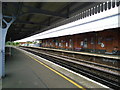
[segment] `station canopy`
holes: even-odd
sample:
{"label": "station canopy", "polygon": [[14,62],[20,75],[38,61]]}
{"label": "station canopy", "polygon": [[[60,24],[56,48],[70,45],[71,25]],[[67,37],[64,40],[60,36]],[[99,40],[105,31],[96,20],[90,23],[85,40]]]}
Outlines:
{"label": "station canopy", "polygon": [[[66,19],[68,19],[76,15],[81,12],[90,8],[97,5],[98,3],[98,2],[3,2],[2,5],[3,18],[7,21],[9,22],[10,21],[10,17],[15,17],[15,20],[10,27],[7,34],[6,41],[10,41],[9,40],[13,41],[18,40],[34,35],[45,31],[71,22],[74,21],[80,17],[76,18],[75,18],[68,20]],[[5,25],[5,24],[4,21],[2,26],[4,29]],[[64,20],[64,21],[66,20],[68,21],[67,22],[59,23]]]}

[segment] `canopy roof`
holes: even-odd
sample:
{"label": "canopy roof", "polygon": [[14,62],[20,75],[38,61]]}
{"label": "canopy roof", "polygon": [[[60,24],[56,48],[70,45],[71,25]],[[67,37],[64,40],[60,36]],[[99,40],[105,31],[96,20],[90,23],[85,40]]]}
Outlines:
{"label": "canopy roof", "polygon": [[[16,17],[16,19],[12,25],[10,27],[8,31],[6,41],[11,40],[13,41],[25,38],[50,29],[67,23],[71,22],[76,20],[76,18],[74,18],[71,20],[67,22],[63,23],[58,23],[60,22],[67,19],[72,17],[83,11],[88,9],[96,5],[98,5],[98,2],[3,2],[2,6],[3,8],[3,17],[6,21],[10,21],[10,18],[8,17]],[[3,23],[3,27],[5,27],[4,21]]]}

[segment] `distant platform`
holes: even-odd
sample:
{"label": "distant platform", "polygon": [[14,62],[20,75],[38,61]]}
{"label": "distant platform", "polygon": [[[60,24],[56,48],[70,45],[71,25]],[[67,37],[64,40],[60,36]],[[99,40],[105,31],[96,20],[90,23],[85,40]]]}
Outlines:
{"label": "distant platform", "polygon": [[[108,54],[89,53],[89,52],[82,52],[80,51],[80,52],[78,51],[63,50],[63,49],[44,48],[44,47],[33,47],[33,48],[46,49],[46,50],[60,51],[60,52],[73,53],[73,54],[81,54],[81,55],[96,56],[96,57],[111,58],[111,59],[120,59],[120,55],[108,55]],[[31,46],[32,47],[32,46]]]}

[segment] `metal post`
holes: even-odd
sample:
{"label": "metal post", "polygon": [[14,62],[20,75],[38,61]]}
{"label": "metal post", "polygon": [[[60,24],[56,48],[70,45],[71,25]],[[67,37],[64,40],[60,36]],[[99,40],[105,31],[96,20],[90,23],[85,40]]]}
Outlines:
{"label": "metal post", "polygon": [[2,71],[2,66],[3,54],[2,41],[3,37],[2,36],[2,2],[0,0],[0,79],[1,79],[3,74]]}
{"label": "metal post", "polygon": [[7,30],[6,29],[2,29],[2,77],[6,76],[5,75],[5,41]]}
{"label": "metal post", "polygon": [[[3,20],[2,11],[2,2],[0,2],[0,78],[4,77],[5,75],[5,42],[6,36],[8,29],[13,22],[14,22],[15,18],[16,17],[10,17],[12,16],[9,17],[8,15],[8,18],[12,18],[13,19],[9,22],[7,22],[4,18]],[[6,25],[6,27],[4,28],[2,28],[2,20]]]}
{"label": "metal post", "polygon": [[[12,53],[11,52],[11,47],[9,47],[9,52],[8,50],[10,57]],[[11,43],[11,39],[10,37],[10,41]]]}

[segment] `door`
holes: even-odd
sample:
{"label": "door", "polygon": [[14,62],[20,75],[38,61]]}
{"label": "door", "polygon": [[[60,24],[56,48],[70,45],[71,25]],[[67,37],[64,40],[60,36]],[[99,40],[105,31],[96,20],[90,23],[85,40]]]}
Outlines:
{"label": "door", "polygon": [[113,48],[113,38],[111,37],[107,38],[106,39],[106,44],[105,48],[106,46],[106,51],[108,52],[112,52]]}

